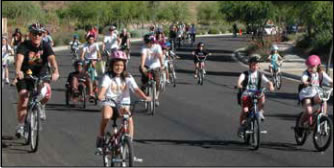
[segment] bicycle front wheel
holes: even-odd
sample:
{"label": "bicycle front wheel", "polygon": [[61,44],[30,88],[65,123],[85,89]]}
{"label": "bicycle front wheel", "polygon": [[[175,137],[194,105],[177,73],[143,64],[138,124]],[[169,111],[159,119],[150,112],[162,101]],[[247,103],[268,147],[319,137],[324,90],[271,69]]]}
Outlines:
{"label": "bicycle front wheel", "polygon": [[331,120],[326,116],[321,116],[319,120],[316,124],[316,127],[313,134],[313,142],[315,147],[319,152],[324,151],[329,147],[332,141],[333,127]]}
{"label": "bicycle front wheel", "polygon": [[295,134],[295,138],[297,145],[302,145],[306,142],[307,136],[307,132],[305,128],[303,128],[302,123],[303,112],[301,112],[298,116],[296,121],[296,125],[294,129]]}
{"label": "bicycle front wheel", "polygon": [[133,167],[134,161],[134,159],[133,146],[131,142],[130,137],[126,136],[125,136],[122,144],[121,151],[122,167]]}
{"label": "bicycle front wheel", "polygon": [[282,85],[282,80],[281,75],[279,72],[276,76],[276,85],[278,90],[280,90],[280,89]]}
{"label": "bicycle front wheel", "polygon": [[252,133],[250,137],[250,144],[253,150],[258,150],[258,149],[260,145],[260,127],[259,122],[257,118],[254,118],[251,123],[251,127]]}
{"label": "bicycle front wheel", "polygon": [[36,152],[38,148],[39,140],[39,130],[40,126],[39,115],[38,107],[36,105],[35,109],[34,107],[30,113],[30,134],[29,136],[30,140],[30,144],[31,152]]}
{"label": "bicycle front wheel", "polygon": [[111,134],[108,132],[105,137],[103,150],[103,163],[104,167],[111,167],[112,165],[112,158],[111,151],[109,151],[108,144],[109,141],[111,137]]}

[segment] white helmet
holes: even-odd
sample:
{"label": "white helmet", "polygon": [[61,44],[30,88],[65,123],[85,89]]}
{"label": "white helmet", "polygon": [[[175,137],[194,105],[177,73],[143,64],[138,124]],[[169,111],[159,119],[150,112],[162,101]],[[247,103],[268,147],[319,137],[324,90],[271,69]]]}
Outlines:
{"label": "white helmet", "polygon": [[274,44],[272,47],[272,51],[277,51],[279,49],[277,45]]}

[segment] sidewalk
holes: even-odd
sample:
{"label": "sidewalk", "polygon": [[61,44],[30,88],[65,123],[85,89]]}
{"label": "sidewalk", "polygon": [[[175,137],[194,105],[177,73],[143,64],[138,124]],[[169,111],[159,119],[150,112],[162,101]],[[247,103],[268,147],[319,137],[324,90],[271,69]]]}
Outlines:
{"label": "sidewalk", "polygon": [[[286,43],[279,43],[281,44],[277,44],[279,48],[279,52],[282,53],[286,53],[283,56],[285,60],[281,68],[282,74],[282,75],[286,77],[291,78],[298,80],[300,80],[302,73],[306,70],[305,59],[297,55],[292,52],[293,46],[292,44]],[[238,60],[247,65],[249,56],[245,53],[246,48],[242,48],[235,51],[235,55]],[[263,62],[259,64],[260,69],[264,72],[268,74],[269,74],[269,70],[268,70],[270,62]],[[333,67],[331,67],[329,73],[330,77],[333,78]],[[260,55],[254,54],[252,55],[257,56],[255,55],[259,56]],[[323,64],[324,68],[325,67],[327,65]]]}

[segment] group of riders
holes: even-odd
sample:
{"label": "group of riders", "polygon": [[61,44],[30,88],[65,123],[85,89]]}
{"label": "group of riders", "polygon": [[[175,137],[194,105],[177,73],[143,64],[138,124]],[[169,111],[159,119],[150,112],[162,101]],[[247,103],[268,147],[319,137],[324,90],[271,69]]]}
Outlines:
{"label": "group of riders", "polygon": [[[150,97],[143,92],[148,81],[148,72],[153,71],[153,77],[156,82],[157,95],[155,98],[156,106],[159,106],[159,91],[160,87],[161,73],[167,73],[166,69],[168,60],[177,57],[173,51],[173,46],[183,32],[188,32],[191,37],[195,39],[196,30],[194,25],[186,26],[182,24],[171,25],[169,41],[165,36],[161,28],[150,27],[150,32],[143,37],[144,45],[141,50],[141,57],[139,70],[142,75],[142,86],[138,87],[134,78],[128,71],[128,63],[130,60],[130,34],[124,28],[119,35],[115,26],[110,26],[108,34],[104,36],[101,54],[97,41],[96,34],[90,33],[85,36],[87,42],[81,46],[78,35],[74,35],[73,39],[70,43],[71,50],[74,54],[73,63],[75,71],[68,76],[67,85],[73,95],[72,99],[75,100],[80,94],[79,84],[83,82],[88,89],[89,101],[100,100],[102,117],[96,143],[98,152],[102,152],[103,139],[108,121],[115,115],[114,112],[119,110],[120,114],[130,113],[130,106],[120,106],[120,109],[115,110],[116,105],[112,102],[102,100],[112,99],[116,102],[122,104],[130,104],[130,90],[139,97],[147,101],[152,101],[152,97]],[[51,80],[56,81],[59,77],[59,72],[58,65],[55,54],[50,43],[46,43],[41,39],[47,30],[40,23],[35,23],[29,26],[29,40],[21,41],[18,39],[14,38],[15,58],[15,77],[18,94],[17,113],[18,125],[16,129],[16,137],[22,137],[24,130],[24,121],[27,114],[29,91],[33,86],[32,82],[24,77],[29,72],[34,75],[40,76],[47,74],[51,74]],[[312,122],[311,115],[313,111],[313,105],[321,103],[319,96],[312,86],[316,86],[320,87],[325,83],[333,86],[333,81],[321,68],[321,62],[319,56],[313,55],[306,60],[307,70],[303,73],[301,81],[302,87],[299,96],[304,108],[304,115],[303,120],[306,122]],[[241,91],[239,97],[242,110],[240,117],[240,127],[238,134],[242,136],[246,116],[250,109],[249,109],[251,102],[249,95],[249,90],[260,90],[262,81],[264,82],[270,91],[274,90],[273,83],[262,73],[258,71],[259,58],[252,56],[249,60],[249,69],[241,74],[238,79],[237,86]],[[51,89],[49,81],[45,81],[39,88],[43,94],[42,104],[40,112],[42,121],[46,119],[45,110],[45,105],[51,97]],[[198,57],[208,56],[209,54],[204,48],[204,43],[199,42],[194,52],[195,78],[197,78],[198,64]],[[278,52],[278,48],[276,45],[272,47],[272,53],[269,57],[271,61],[270,70],[279,65],[282,58]],[[6,57],[14,52],[8,44],[7,38],[2,36],[2,58]],[[258,102],[260,119],[264,120],[263,110],[266,96],[262,95]],[[106,59],[105,70],[101,75],[97,73],[100,62]],[[133,139],[134,133],[133,118],[129,119],[129,130],[131,139]],[[6,83],[8,76],[8,71],[7,73]]]}

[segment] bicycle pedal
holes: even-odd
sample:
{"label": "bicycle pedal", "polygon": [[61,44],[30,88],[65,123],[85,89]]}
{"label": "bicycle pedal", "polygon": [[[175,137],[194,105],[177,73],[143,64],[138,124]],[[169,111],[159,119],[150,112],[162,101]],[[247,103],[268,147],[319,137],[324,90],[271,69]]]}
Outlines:
{"label": "bicycle pedal", "polygon": [[253,131],[245,131],[245,134],[253,134]]}
{"label": "bicycle pedal", "polygon": [[267,134],[269,132],[267,130],[263,130],[259,132],[262,134]]}
{"label": "bicycle pedal", "polygon": [[142,163],[143,161],[143,159],[141,158],[134,157],[134,162],[137,162]]}

